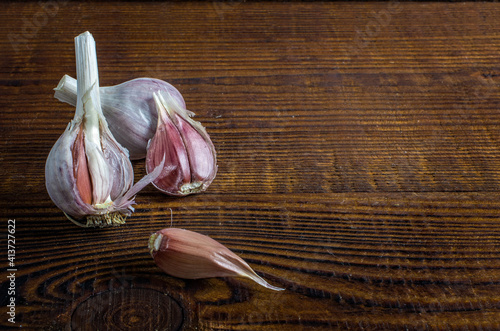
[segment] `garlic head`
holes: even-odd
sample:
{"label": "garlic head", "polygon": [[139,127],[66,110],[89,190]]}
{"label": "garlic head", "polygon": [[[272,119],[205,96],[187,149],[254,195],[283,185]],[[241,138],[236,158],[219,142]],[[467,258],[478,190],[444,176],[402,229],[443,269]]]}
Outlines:
{"label": "garlic head", "polygon": [[[129,151],[130,157],[133,160],[145,158],[147,150],[147,143],[154,135],[157,125],[157,118],[158,114],[153,96],[153,92],[158,91],[168,93],[185,109],[185,102],[179,91],[169,83],[159,79],[151,78],[138,78],[113,86],[99,87],[102,110],[111,132],[117,141]],[[68,75],[64,75],[55,89],[54,97],[61,101],[76,106],[77,96],[76,80]],[[189,112],[189,116],[193,116],[193,113]]]}
{"label": "garlic head", "polygon": [[107,123],[102,113],[99,92],[97,61],[94,39],[88,31],[75,38],[75,46],[77,77],[77,103],[74,117],[52,148],[48,156],[45,167],[46,187],[49,195],[58,208],[62,210],[68,218],[77,225],[86,227],[119,225],[125,223],[125,218],[133,212],[134,195],[161,173],[161,169],[152,172],[133,185],[134,174],[127,150],[116,141],[108,128]]}

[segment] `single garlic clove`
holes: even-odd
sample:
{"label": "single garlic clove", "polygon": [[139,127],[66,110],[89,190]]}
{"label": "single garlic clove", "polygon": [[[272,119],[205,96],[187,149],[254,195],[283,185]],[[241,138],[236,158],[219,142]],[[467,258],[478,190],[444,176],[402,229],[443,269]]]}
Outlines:
{"label": "single garlic clove", "polygon": [[149,141],[146,159],[146,169],[149,173],[165,158],[165,171],[152,184],[166,194],[181,196],[205,191],[214,179],[217,171],[216,158],[216,151],[208,134],[200,123],[190,118],[187,110],[171,94],[165,92],[161,93],[154,93],[154,98],[158,112],[158,125],[154,137]]}
{"label": "single garlic clove", "polygon": [[195,279],[217,277],[236,277],[238,276],[248,278],[269,289],[280,291],[285,289],[268,284],[264,279],[257,275],[253,269],[242,259],[222,244],[209,237],[189,230],[174,228],[168,228],[158,231],[150,236],[148,246],[150,253],[158,267],[168,274],[176,277],[188,279]]}
{"label": "single garlic clove", "polygon": [[[159,91],[169,93],[181,106],[185,108],[185,102],[179,91],[172,85],[162,80],[151,78],[137,78],[115,86],[99,87],[100,97],[103,113],[107,121],[110,130],[117,141],[128,150],[132,160],[141,159],[146,156],[147,146],[148,141],[152,138],[156,130],[157,124],[157,111],[153,96],[153,92]],[[68,75],[64,75],[61,79],[58,85],[54,90],[54,97],[61,101],[76,106],[77,94],[76,80]],[[189,111],[189,116],[195,115]]]}
{"label": "single garlic clove", "polygon": [[77,75],[78,79],[77,90],[77,103],[74,118],[52,148],[47,159],[45,169],[46,188],[51,198],[58,208],[62,210],[71,221],[80,226],[100,226],[119,225],[124,223],[125,218],[133,212],[133,196],[141,189],[157,177],[163,170],[159,167],[133,185],[134,174],[127,150],[122,147],[114,138],[109,130],[101,109],[98,84],[97,59],[95,49],[95,41],[88,31],[75,38]]}

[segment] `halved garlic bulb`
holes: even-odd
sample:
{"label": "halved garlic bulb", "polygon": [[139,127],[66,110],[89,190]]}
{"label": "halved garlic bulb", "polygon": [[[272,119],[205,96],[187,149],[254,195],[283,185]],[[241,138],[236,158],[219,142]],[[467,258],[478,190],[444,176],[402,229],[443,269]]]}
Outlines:
{"label": "halved garlic bulb", "polygon": [[52,148],[48,156],[45,167],[46,188],[52,200],[65,214],[74,223],[81,226],[106,226],[123,224],[125,220],[134,210],[134,195],[159,175],[162,169],[159,167],[133,185],[134,174],[127,150],[116,141],[109,130],[105,119],[102,113],[99,92],[97,61],[94,39],[89,32],[85,32],[75,38],[75,46],[77,77],[77,98],[75,116]]}

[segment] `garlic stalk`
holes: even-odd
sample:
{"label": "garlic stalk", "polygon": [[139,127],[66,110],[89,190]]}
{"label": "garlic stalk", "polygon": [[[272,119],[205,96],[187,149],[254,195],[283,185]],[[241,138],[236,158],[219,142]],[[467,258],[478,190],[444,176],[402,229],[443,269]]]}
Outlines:
{"label": "garlic stalk", "polygon": [[[181,106],[185,108],[185,102],[179,91],[172,85],[162,80],[151,78],[137,78],[118,85],[99,88],[100,94],[100,99],[103,113],[108,123],[110,130],[117,141],[128,150],[132,160],[144,158],[146,155],[147,143],[153,136],[156,130],[157,124],[157,111],[153,97],[153,92],[160,91],[170,93]],[[77,101],[77,83],[75,79],[65,74],[61,79],[58,85],[54,90],[54,97],[61,101],[75,106]],[[193,116],[193,112],[188,112],[189,116]]]}
{"label": "garlic stalk", "polygon": [[134,195],[159,175],[163,169],[159,167],[133,185],[133,170],[128,153],[114,138],[109,130],[101,109],[95,41],[89,32],[85,32],[75,38],[75,46],[77,77],[77,98],[75,116],[52,148],[48,156],[45,167],[46,187],[49,195],[58,208],[62,210],[68,218],[77,225],[86,227],[119,225],[125,223],[125,218],[133,212]]}
{"label": "garlic stalk", "polygon": [[181,196],[201,192],[207,189],[215,177],[217,170],[215,149],[209,136],[202,125],[188,116],[188,112],[182,104],[170,93],[163,91],[163,93],[153,93],[158,113],[158,125],[155,134],[148,144],[146,160],[146,171],[151,172],[165,159],[165,170],[152,184],[166,194]]}
{"label": "garlic stalk", "polygon": [[174,228],[168,228],[159,231],[151,235],[149,239],[148,246],[150,253],[158,267],[171,276],[188,279],[195,279],[217,277],[244,277],[252,280],[260,285],[272,290],[280,291],[285,289],[268,284],[264,279],[257,275],[253,269],[242,259],[222,244],[209,237],[189,230]]}

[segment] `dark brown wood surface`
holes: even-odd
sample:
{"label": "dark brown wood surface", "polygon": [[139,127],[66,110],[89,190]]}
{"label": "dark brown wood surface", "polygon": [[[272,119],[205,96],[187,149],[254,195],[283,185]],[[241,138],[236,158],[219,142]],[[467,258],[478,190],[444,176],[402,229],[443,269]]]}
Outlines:
{"label": "dark brown wood surface", "polygon": [[[390,330],[395,329],[500,330],[500,7],[499,3],[365,2],[358,3],[194,2],[189,3],[32,1],[3,3],[0,13],[0,143],[1,285],[0,328],[13,327],[29,330],[296,330],[313,329]],[[75,76],[74,37],[88,29],[96,39],[101,85],[106,86],[145,76],[164,79],[176,86],[211,136],[217,150],[219,171],[215,180],[205,193],[181,198],[166,197],[150,185],[136,197],[136,211],[123,227],[85,230],[70,223],[51,201],[45,189],[44,167],[47,154],[74,115],[74,109],[53,99],[53,89],[64,74]],[[161,273],[149,255],[146,244],[150,233],[169,226],[185,228],[211,236],[233,250],[273,285],[287,288],[276,293],[239,278],[184,280]],[[9,323],[7,221],[15,218],[15,324]],[[144,176],[144,161],[135,161],[135,178]]]}

